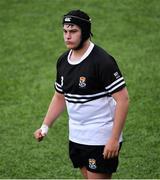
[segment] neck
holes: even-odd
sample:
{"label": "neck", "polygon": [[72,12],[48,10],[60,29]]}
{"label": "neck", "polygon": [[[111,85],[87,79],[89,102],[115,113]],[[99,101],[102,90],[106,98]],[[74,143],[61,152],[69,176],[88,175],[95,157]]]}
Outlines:
{"label": "neck", "polygon": [[90,40],[88,40],[84,42],[82,48],[77,50],[72,49],[74,50],[72,50],[71,60],[76,60],[81,58],[88,48],[90,44]]}

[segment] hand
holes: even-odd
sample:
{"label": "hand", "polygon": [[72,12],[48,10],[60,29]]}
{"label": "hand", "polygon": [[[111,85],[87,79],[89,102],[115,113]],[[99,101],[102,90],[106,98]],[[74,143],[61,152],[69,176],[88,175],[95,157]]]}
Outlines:
{"label": "hand", "polygon": [[42,130],[40,129],[38,129],[34,132],[34,136],[36,140],[40,142],[40,141],[44,140],[43,139],[46,135],[47,134],[42,134]]}
{"label": "hand", "polygon": [[107,159],[112,158],[118,156],[119,150],[119,141],[112,138],[110,138],[108,142],[105,146],[103,153],[104,159]]}

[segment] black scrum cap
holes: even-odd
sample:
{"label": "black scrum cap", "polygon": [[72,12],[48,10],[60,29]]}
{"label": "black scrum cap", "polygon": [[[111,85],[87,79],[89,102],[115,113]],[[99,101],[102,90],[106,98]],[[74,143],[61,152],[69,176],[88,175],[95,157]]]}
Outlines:
{"label": "black scrum cap", "polygon": [[84,12],[80,10],[73,10],[71,11],[65,15],[63,17],[63,25],[66,24],[73,24],[77,25],[81,28],[82,32],[82,43],[86,40],[92,36],[91,29],[91,20],[89,16]]}

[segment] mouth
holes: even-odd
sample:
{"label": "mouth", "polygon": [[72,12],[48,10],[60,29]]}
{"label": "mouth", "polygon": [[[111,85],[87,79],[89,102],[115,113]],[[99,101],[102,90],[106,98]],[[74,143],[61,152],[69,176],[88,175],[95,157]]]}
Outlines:
{"label": "mouth", "polygon": [[73,43],[69,41],[64,42],[68,45],[72,45]]}

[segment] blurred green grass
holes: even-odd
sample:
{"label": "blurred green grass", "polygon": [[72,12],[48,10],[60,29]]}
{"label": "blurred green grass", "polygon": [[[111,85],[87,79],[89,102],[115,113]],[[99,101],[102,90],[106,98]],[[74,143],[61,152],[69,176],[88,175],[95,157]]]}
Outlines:
{"label": "blurred green grass", "polygon": [[72,9],[81,9],[87,12],[92,18],[93,26],[93,41],[104,48],[115,57],[123,73],[128,86],[131,101],[129,114],[127,120],[124,132],[124,141],[120,159],[119,171],[112,177],[124,179],[128,178],[155,179],[160,178],[160,160],[159,156],[160,148],[160,134],[159,130],[160,124],[159,118],[160,112],[159,104],[160,100],[160,87],[159,83],[160,77],[160,66],[159,62],[160,52],[160,1],[156,0],[148,1],[150,0],[89,0],[71,0],[67,1],[63,0],[0,0],[0,130],[1,134],[0,155],[0,179],[9,178],[9,179],[18,178],[36,178],[82,178],[79,171],[73,169],[70,161],[68,157],[68,125],[66,112],[59,118],[45,140],[38,144],[33,137],[33,132],[40,126],[54,92],[53,84],[55,79],[55,67],[57,58],[65,49],[63,42],[61,26],[61,16]]}

